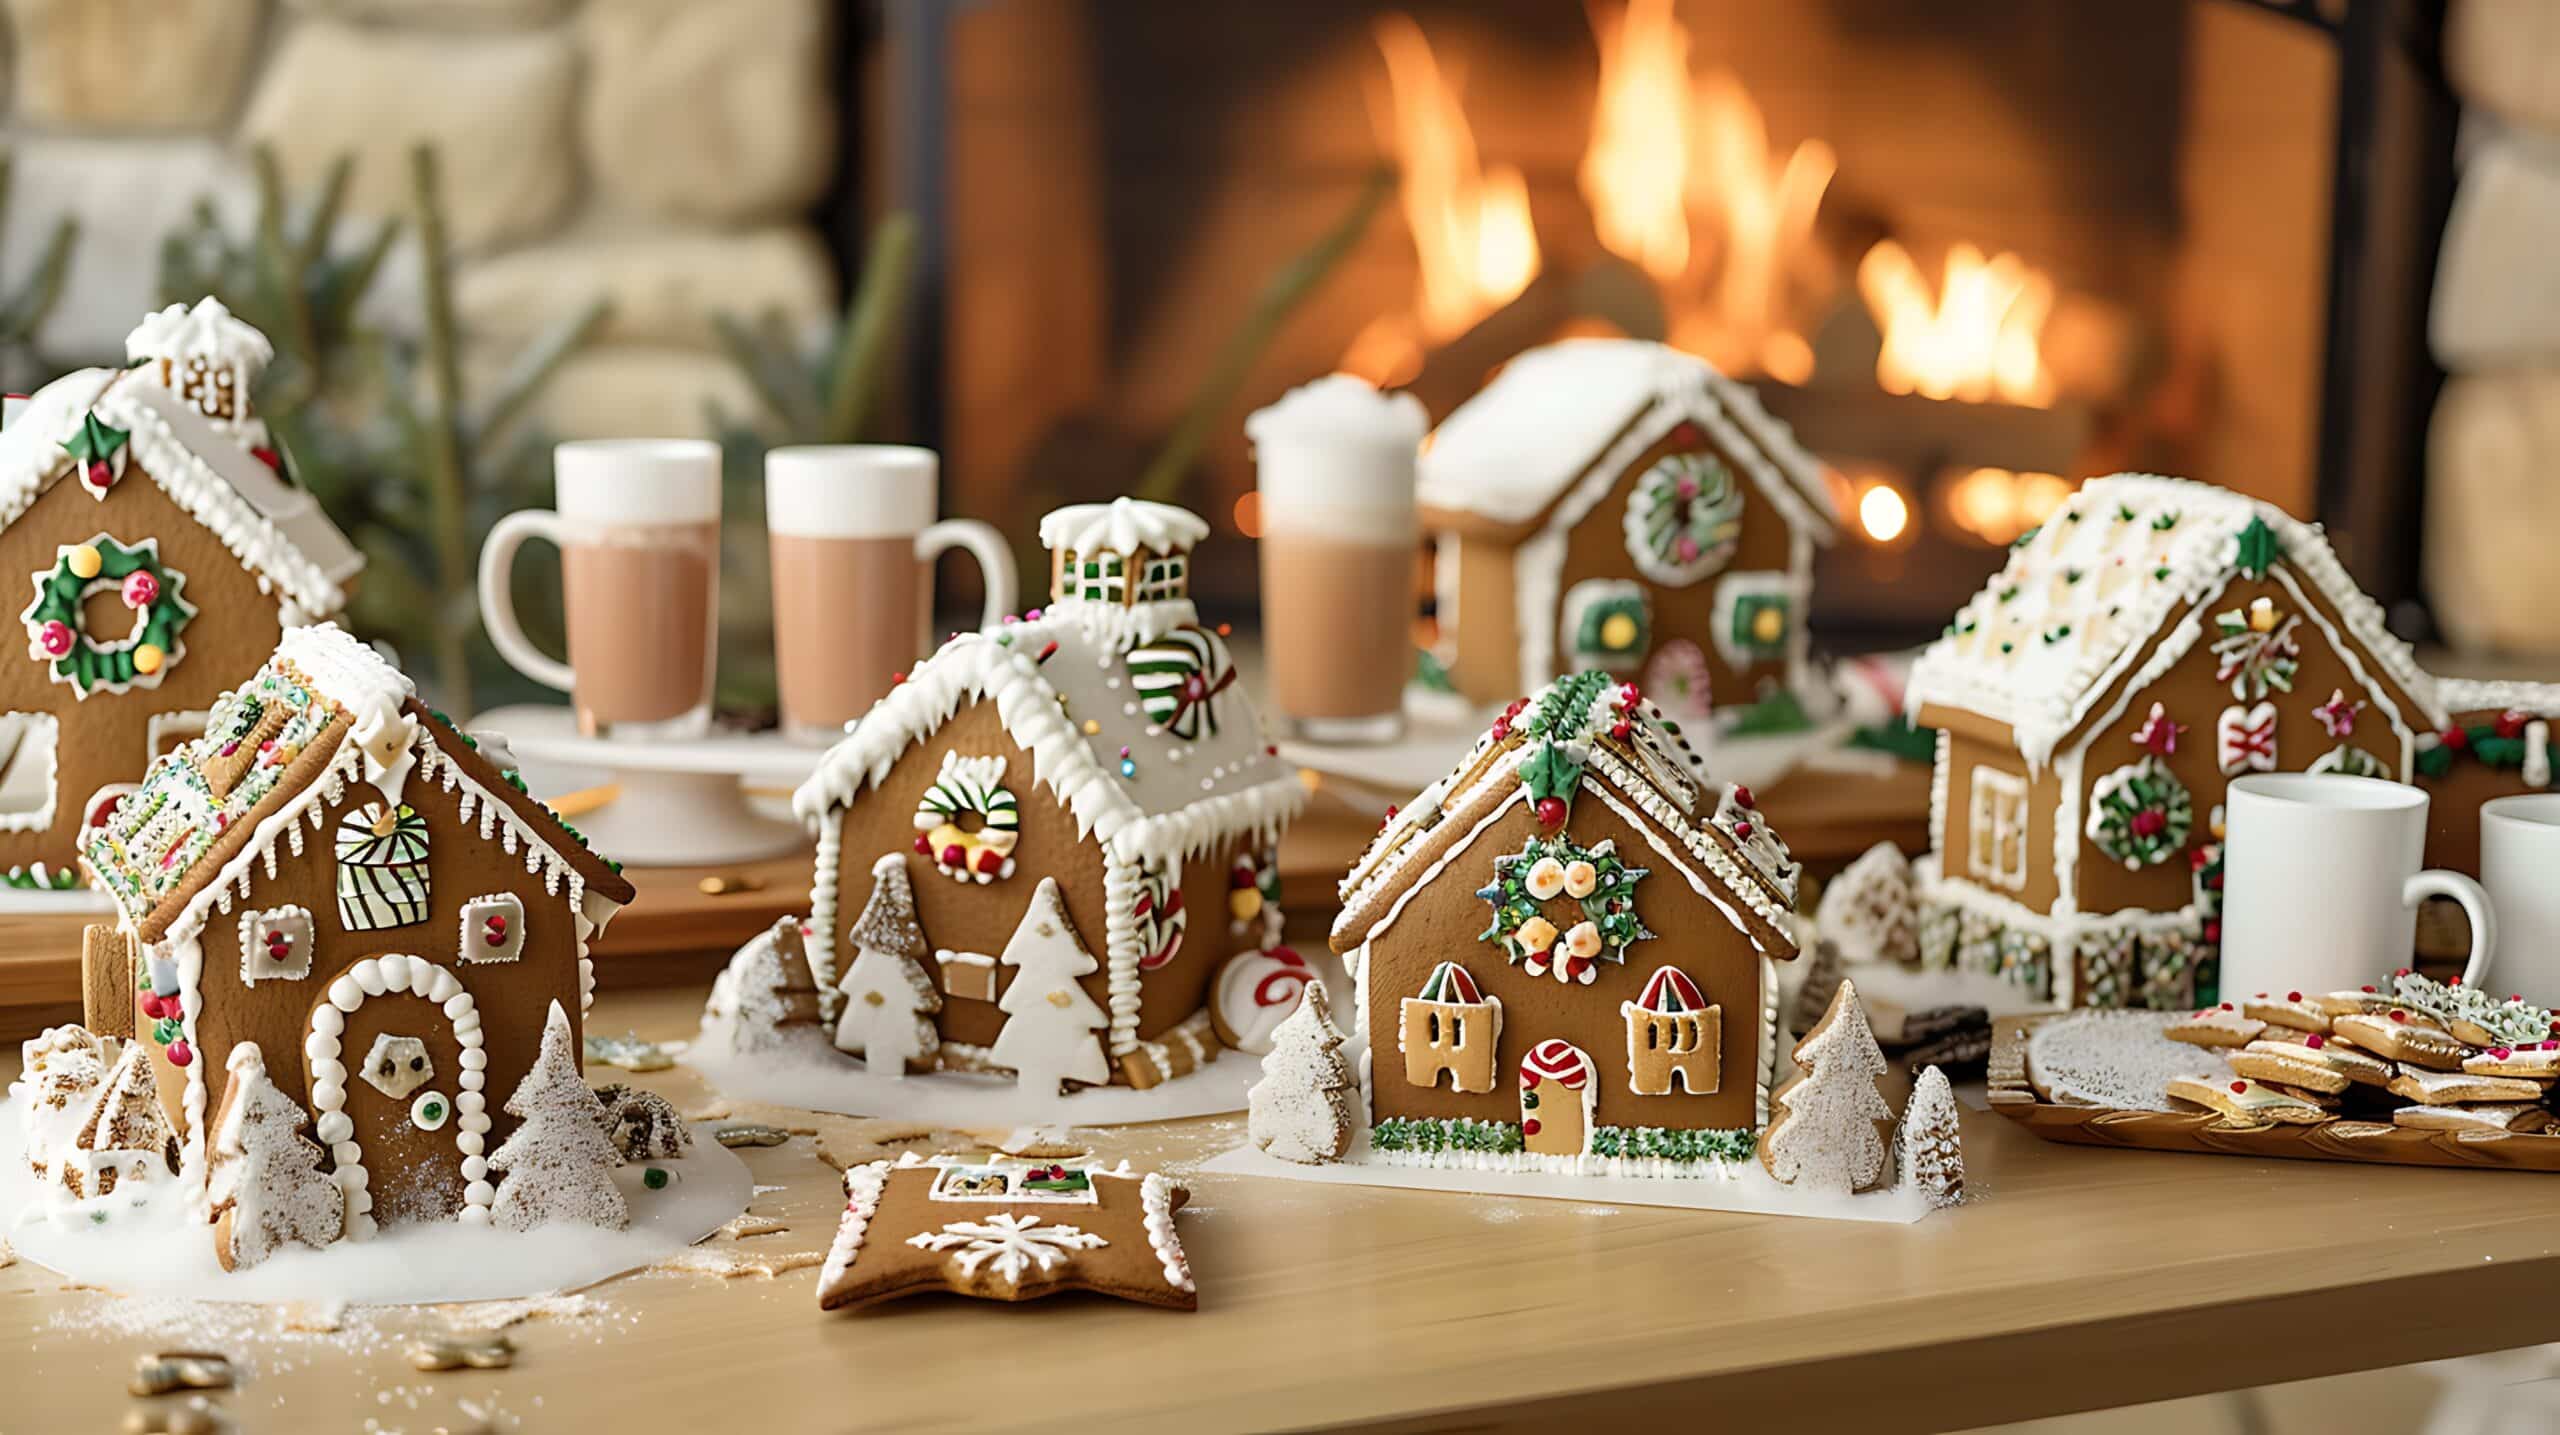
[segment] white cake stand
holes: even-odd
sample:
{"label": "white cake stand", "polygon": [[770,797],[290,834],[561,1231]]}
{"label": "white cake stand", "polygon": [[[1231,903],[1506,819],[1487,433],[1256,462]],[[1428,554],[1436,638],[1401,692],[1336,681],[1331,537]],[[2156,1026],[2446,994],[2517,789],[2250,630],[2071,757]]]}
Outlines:
{"label": "white cake stand", "polygon": [[465,725],[468,731],[499,734],[526,769],[527,784],[548,794],[610,784],[614,794],[602,805],[575,818],[575,824],[597,849],[635,867],[690,866],[748,862],[789,853],[807,844],[808,836],[798,825],[757,811],[744,786],[795,787],[813,772],[824,749],[795,743],[777,733],[715,732],[698,739],[645,742],[583,736],[567,707],[520,705],[491,710]]}

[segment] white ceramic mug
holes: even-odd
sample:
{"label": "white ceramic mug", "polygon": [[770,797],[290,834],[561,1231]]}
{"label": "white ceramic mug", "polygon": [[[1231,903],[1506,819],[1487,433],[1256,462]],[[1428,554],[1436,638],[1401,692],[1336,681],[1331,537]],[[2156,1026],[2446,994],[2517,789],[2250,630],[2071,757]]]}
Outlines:
{"label": "white ceramic mug", "polygon": [[[578,440],[555,448],[556,510],[528,510],[507,515],[494,527],[481,554],[478,587],[484,624],[502,657],[534,680],[571,694],[582,732],[643,738],[695,736],[708,729],[714,676],[719,579],[721,454],[709,440]],[[512,604],[513,560],[527,539],[544,538],[561,549],[567,662],[545,655],[525,634]]]}
{"label": "white ceramic mug", "polygon": [[2497,924],[2481,884],[2459,873],[2421,868],[2429,796],[2418,788],[2376,779],[2330,774],[2283,773],[2244,776],[2227,789],[2221,989],[2225,996],[2275,990],[2331,991],[2379,983],[2413,960],[2416,907],[2428,896],[2446,896],[2462,904],[2471,922],[2472,943],[2462,981],[2475,986],[2486,976],[2497,944]]}
{"label": "white ceramic mug", "polygon": [[1016,574],[1010,550],[995,529],[976,520],[937,520],[938,456],[927,448],[885,445],[822,445],[776,448],[766,459],[766,506],[771,558],[777,672],[783,728],[802,740],[832,741],[891,687],[894,676],[933,649],[931,593],[935,558],[955,546],[970,554],[980,569],[984,593],[981,627],[993,626],[1015,606]]}
{"label": "white ceramic mug", "polygon": [[2538,1004],[2560,1000],[2560,792],[2519,794],[2490,800],[2480,808],[2481,876],[2493,909],[2501,950],[2501,983]]}

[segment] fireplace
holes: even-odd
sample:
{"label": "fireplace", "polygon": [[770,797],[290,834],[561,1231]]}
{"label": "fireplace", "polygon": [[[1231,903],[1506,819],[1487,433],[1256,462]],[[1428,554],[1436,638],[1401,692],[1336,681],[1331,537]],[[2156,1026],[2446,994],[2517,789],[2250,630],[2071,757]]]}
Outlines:
{"label": "fireplace", "polygon": [[[2437,14],[2413,0],[2201,0],[2134,6],[1715,0],[1294,0],[1290,5],[893,0],[885,29],[889,194],[926,216],[930,306],[914,342],[931,378],[914,397],[914,427],[946,450],[950,508],[996,520],[1127,490],[1198,395],[1262,286],[1348,212],[1382,164],[1395,186],[1353,245],[1260,346],[1186,473],[1179,497],[1228,534],[1252,533],[1251,469],[1240,420],[1289,385],[1337,368],[1413,389],[1439,417],[1519,349],[1573,332],[1659,336],[1748,378],[1831,466],[1848,536],[1822,561],[1814,628],[1834,648],[1925,638],[2082,474],[2143,467],[2207,478],[2329,522],[2365,583],[2388,599],[2413,596],[2419,437],[2436,378],[2416,337],[2449,170],[2449,123],[2429,79]],[[1255,584],[1243,549],[1194,580],[1211,606],[1246,612]]]}

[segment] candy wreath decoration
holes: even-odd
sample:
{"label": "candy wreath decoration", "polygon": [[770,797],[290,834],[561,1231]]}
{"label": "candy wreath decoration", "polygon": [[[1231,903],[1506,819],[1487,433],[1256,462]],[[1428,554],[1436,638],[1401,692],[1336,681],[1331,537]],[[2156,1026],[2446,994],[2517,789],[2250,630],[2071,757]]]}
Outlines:
{"label": "candy wreath decoration", "polygon": [[[33,576],[34,600],[21,616],[28,635],[30,656],[49,665],[54,679],[67,684],[83,699],[98,691],[119,693],[135,687],[152,687],[183,657],[182,631],[197,610],[182,598],[185,575],[160,563],[156,538],[128,546],[103,533],[85,543],[62,546],[54,569]],[[86,631],[83,608],[92,593],[114,588],[137,617],[130,633],[105,643]]]}
{"label": "candy wreath decoration", "polygon": [[[1529,838],[1522,853],[1495,858],[1496,882],[1475,894],[1494,905],[1493,921],[1478,940],[1501,942],[1508,960],[1521,963],[1532,977],[1553,973],[1559,982],[1589,984],[1597,979],[1599,961],[1623,963],[1633,942],[1654,936],[1637,918],[1632,901],[1636,884],[1650,869],[1627,867],[1610,840],[1588,849],[1563,836]],[[1541,910],[1543,904],[1559,897],[1576,902],[1582,919],[1561,931]]]}
{"label": "candy wreath decoration", "polygon": [[1657,462],[1640,480],[1625,515],[1626,548],[1641,574],[1657,583],[1684,587],[1712,575],[1730,560],[1738,544],[1744,499],[1731,469],[1713,453],[1676,453]]}
{"label": "candy wreath decoration", "polygon": [[2103,853],[2132,869],[2159,864],[2184,848],[2193,826],[2193,800],[2184,785],[2154,757],[2112,769],[2094,785],[2086,835]]}
{"label": "candy wreath decoration", "polygon": [[[1017,868],[1014,852],[1019,840],[1019,801],[1004,783],[1005,759],[996,756],[968,757],[947,753],[941,771],[914,813],[914,850],[934,861],[939,869],[955,880],[984,884],[1012,876]],[[982,824],[974,831],[962,828],[959,818],[973,813]]]}

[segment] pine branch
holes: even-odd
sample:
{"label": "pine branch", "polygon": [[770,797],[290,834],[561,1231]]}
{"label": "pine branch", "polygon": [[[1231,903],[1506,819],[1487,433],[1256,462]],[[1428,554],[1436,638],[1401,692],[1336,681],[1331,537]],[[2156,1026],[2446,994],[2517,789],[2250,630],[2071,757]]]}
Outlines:
{"label": "pine branch", "polygon": [[1245,320],[1230,338],[1178,422],[1134,488],[1134,497],[1162,502],[1175,501],[1209,431],[1228,411],[1252,366],[1300,304],[1313,292],[1360,238],[1395,185],[1395,172],[1382,166],[1372,172],[1350,210],[1314,244],[1270,277]]}
{"label": "pine branch", "polygon": [[711,316],[718,342],[754,392],[790,435],[816,437],[824,420],[817,392],[792,355],[777,351],[762,334],[739,319],[724,313]]}
{"label": "pine branch", "polygon": [[[439,593],[466,592],[472,581],[473,554],[465,522],[461,361],[451,291],[451,253],[441,198],[437,155],[432,145],[420,144],[411,151],[412,189],[419,227],[431,409],[424,424],[426,443],[418,458],[418,475],[430,508]],[[437,621],[432,643],[444,701],[460,711],[470,709],[470,674],[461,626]]]}
{"label": "pine branch", "polygon": [[851,304],[835,358],[820,440],[847,444],[861,438],[877,399],[881,366],[901,327],[911,290],[920,227],[912,214],[901,211],[887,214],[874,229],[866,254],[864,272]]}
{"label": "pine branch", "polygon": [[493,436],[505,431],[522,413],[568,359],[591,340],[611,318],[611,304],[600,296],[571,318],[552,327],[520,355],[497,386],[497,391],[479,419],[467,426],[466,444],[474,452]]}

